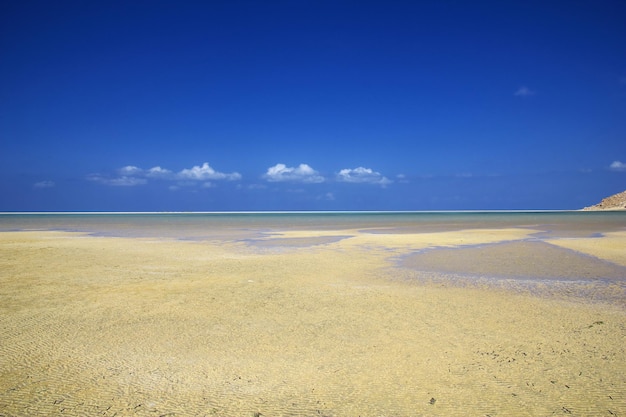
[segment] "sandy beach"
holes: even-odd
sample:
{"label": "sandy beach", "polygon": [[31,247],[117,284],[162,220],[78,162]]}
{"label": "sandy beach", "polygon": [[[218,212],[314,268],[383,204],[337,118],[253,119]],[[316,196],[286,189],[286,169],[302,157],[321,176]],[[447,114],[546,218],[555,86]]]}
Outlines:
{"label": "sandy beach", "polygon": [[[0,416],[69,415],[129,416],[472,416],[626,415],[626,301],[624,279],[626,232],[615,232],[599,238],[527,240],[536,230],[522,228],[395,234],[361,230],[287,231],[249,240],[182,241],[170,239],[99,237],[78,233],[43,231],[0,232]],[[599,267],[607,278],[598,283],[592,279]]]}

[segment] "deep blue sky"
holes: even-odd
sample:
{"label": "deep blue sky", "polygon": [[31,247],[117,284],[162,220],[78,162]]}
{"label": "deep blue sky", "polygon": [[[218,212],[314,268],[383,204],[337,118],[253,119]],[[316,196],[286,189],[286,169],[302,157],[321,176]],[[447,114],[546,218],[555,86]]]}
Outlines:
{"label": "deep blue sky", "polygon": [[0,211],[81,210],[417,210],[460,209],[576,209],[626,188],[626,2],[622,0],[558,1],[304,1],[39,1],[3,0],[0,6]]}

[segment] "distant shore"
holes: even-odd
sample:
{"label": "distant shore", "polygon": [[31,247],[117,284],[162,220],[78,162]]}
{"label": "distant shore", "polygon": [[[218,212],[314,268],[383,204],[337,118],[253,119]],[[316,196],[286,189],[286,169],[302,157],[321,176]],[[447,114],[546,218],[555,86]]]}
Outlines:
{"label": "distant shore", "polygon": [[626,211],[626,191],[615,194],[604,199],[599,203],[595,205],[583,208],[583,211]]}

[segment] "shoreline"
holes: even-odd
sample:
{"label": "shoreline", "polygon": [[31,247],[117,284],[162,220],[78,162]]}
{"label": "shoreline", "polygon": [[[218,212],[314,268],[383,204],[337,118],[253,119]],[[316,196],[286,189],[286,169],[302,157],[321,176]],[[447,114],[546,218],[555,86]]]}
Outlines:
{"label": "shoreline", "polygon": [[556,213],[561,213],[587,211],[622,211],[625,209],[605,209],[589,210],[585,209],[530,209],[508,210],[394,210],[390,211],[382,210],[332,210],[328,211],[320,210],[270,211],[272,210],[264,211],[1,211],[0,215],[8,214],[25,215],[31,214],[35,215],[56,214],[78,214],[76,215],[117,214],[125,215],[134,214],[144,215],[157,214],[292,214],[357,214],[361,213],[366,214],[386,214],[453,213]]}

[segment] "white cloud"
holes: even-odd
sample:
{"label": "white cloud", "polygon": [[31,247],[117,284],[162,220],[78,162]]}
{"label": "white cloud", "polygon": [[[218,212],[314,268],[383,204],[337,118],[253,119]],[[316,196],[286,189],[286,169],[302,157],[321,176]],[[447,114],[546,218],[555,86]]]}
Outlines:
{"label": "white cloud", "polygon": [[208,180],[217,180],[221,179],[232,180],[236,180],[241,179],[241,175],[236,172],[227,174],[216,171],[206,162],[201,166],[195,166],[189,169],[183,169],[178,175],[179,178],[186,179],[203,181]]}
{"label": "white cloud", "polygon": [[195,166],[189,169],[184,169],[176,174],[172,171],[159,166],[155,166],[147,170],[131,165],[120,168],[117,172],[117,176],[94,174],[88,176],[87,180],[99,182],[103,184],[115,186],[133,186],[146,184],[149,179],[153,179],[179,181],[177,188],[181,186],[181,181],[187,186],[193,186],[198,184],[198,182],[202,182],[201,186],[205,188],[215,186],[208,180],[237,180],[241,178],[240,174],[236,172],[232,173],[222,173],[214,170],[206,161],[202,166]]}
{"label": "white cloud", "polygon": [[398,182],[403,183],[409,183],[408,179],[407,179],[406,175],[401,173],[402,174],[397,174],[396,177],[398,181]]}
{"label": "white cloud", "polygon": [[514,94],[515,96],[524,97],[529,97],[534,95],[537,93],[534,91],[529,89],[528,87],[523,86],[519,88],[518,89]]}
{"label": "white cloud", "polygon": [[55,186],[55,184],[53,181],[45,180],[44,181],[40,181],[35,183],[33,186],[36,188],[50,188]]}
{"label": "white cloud", "polygon": [[143,178],[132,177],[126,176],[122,176],[122,177],[105,180],[108,185],[121,186],[134,186],[146,184],[147,180]]}
{"label": "white cloud", "polygon": [[130,165],[122,168],[118,170],[121,176],[138,176],[143,174],[143,170],[135,166]]}
{"label": "white cloud", "polygon": [[307,164],[301,164],[297,167],[288,167],[285,165],[280,163],[269,168],[264,176],[265,179],[271,182],[282,182],[286,181],[293,182],[316,183],[324,182],[325,178]]}
{"label": "white cloud", "polygon": [[626,171],[626,163],[622,163],[621,161],[614,161],[610,166],[609,168],[612,170],[617,171]]}
{"label": "white cloud", "polygon": [[354,169],[342,169],[337,175],[337,180],[342,182],[357,183],[363,183],[376,184],[384,186],[391,183],[392,181],[383,176],[378,172],[374,171],[369,168],[359,167]]}
{"label": "white cloud", "polygon": [[119,176],[136,177],[163,178],[171,177],[173,171],[156,166],[149,169],[145,170],[136,166],[130,165],[122,168],[118,170]]}
{"label": "white cloud", "polygon": [[147,180],[143,178],[134,177],[130,176],[122,176],[115,178],[110,178],[102,176],[98,174],[93,174],[87,177],[88,180],[98,182],[106,185],[115,186],[134,186],[146,184]]}
{"label": "white cloud", "polygon": [[151,168],[146,172],[146,176],[153,178],[166,178],[171,176],[173,172],[167,169],[164,169],[159,166],[154,166],[156,167]]}

